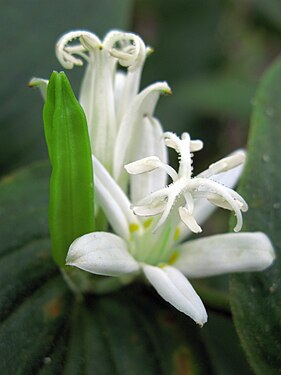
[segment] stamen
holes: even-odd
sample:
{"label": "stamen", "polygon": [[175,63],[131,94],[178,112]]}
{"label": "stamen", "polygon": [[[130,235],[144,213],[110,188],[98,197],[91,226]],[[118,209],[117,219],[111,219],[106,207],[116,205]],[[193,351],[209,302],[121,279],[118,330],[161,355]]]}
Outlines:
{"label": "stamen", "polygon": [[152,171],[156,169],[161,169],[165,171],[172,179],[175,182],[178,178],[177,172],[170,166],[162,162],[159,158],[155,156],[150,156],[152,157],[147,157],[128,164],[124,166],[124,167],[128,173],[133,175],[138,174],[140,174]]}
{"label": "stamen", "polygon": [[186,201],[187,207],[187,209],[190,215],[192,215],[194,208],[194,200],[192,196],[189,192],[184,192],[183,194]]}
{"label": "stamen", "polygon": [[[238,204],[236,199],[239,197],[240,199],[237,201],[243,200],[238,193],[234,192],[231,190],[216,182],[209,179],[201,178],[195,178],[190,181],[188,189],[195,191],[195,197],[196,195],[196,191],[199,191],[199,194],[205,191],[208,193],[211,191],[220,196],[227,202],[228,202],[230,206],[234,212],[236,216],[237,222],[234,231],[237,232],[241,230],[243,221],[242,216],[240,209],[240,205]],[[232,196],[233,192],[236,197],[235,198]]]}
{"label": "stamen", "polygon": [[148,196],[144,198],[137,204],[132,206],[132,209],[135,214],[141,216],[153,216],[158,214],[164,211],[165,208],[167,203],[167,189],[169,188],[164,188],[148,195]]}
{"label": "stamen", "polygon": [[[175,189],[172,189],[169,193],[167,197],[167,201],[164,209],[162,215],[159,220],[152,232],[155,233],[160,226],[166,221],[172,209],[178,195],[179,195],[180,191],[178,186],[176,187],[175,185]],[[166,188],[169,189],[169,188],[170,187]]]}
{"label": "stamen", "polygon": [[167,147],[173,148],[178,153],[180,153],[180,140],[174,133],[170,132],[166,132],[163,134],[165,143]]}
{"label": "stamen", "polygon": [[198,224],[195,219],[193,215],[189,213],[189,211],[184,207],[179,207],[179,214],[181,219],[184,223],[191,231],[195,233],[199,233],[202,232],[202,229]]}
{"label": "stamen", "polygon": [[178,208],[179,214],[182,221],[187,225],[189,229],[195,233],[203,231],[196,221],[193,215],[194,207],[194,200],[200,198],[205,198],[217,206],[234,211],[237,222],[234,231],[240,231],[243,222],[241,211],[246,211],[248,208],[247,204],[241,196],[233,190],[224,186],[219,183],[208,178],[215,174],[225,172],[240,165],[245,160],[245,154],[241,151],[223,159],[220,161],[211,165],[209,169],[196,177],[192,178],[193,162],[193,152],[201,150],[204,144],[199,140],[191,141],[188,133],[183,133],[180,139],[176,134],[170,132],[165,132],[164,137],[166,146],[175,149],[179,156],[179,167],[178,172],[168,165],[163,163],[156,157],[148,157],[130,164],[126,166],[127,171],[132,174],[144,173],[152,170],[158,168],[165,170],[167,174],[171,176],[173,182],[167,187],[154,192],[141,200],[137,205],[133,207],[135,214],[143,216],[152,216],[163,213],[153,231],[154,232],[165,222],[173,207],[180,196],[184,196],[187,206]]}
{"label": "stamen", "polygon": [[203,147],[203,142],[200,140],[190,140],[190,151],[193,152],[200,151]]}

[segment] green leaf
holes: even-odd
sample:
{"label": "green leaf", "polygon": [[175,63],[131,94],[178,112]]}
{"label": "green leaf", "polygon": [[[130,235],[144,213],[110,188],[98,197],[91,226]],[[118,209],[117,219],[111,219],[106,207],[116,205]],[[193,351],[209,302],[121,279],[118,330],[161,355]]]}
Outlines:
{"label": "green leaf", "polygon": [[281,264],[280,260],[281,242],[281,233],[280,229],[281,217],[281,175],[280,171],[281,157],[280,149],[281,142],[281,61],[280,58],[265,75],[255,98],[249,144],[248,159],[240,186],[239,191],[249,204],[250,208],[245,217],[243,230],[248,231],[264,231],[272,241],[275,248],[277,258],[273,266],[264,272],[247,274],[231,277],[231,285],[232,307],[237,328],[244,348],[251,364],[257,374],[266,375],[279,373],[281,368],[281,335],[280,331],[281,311],[280,307],[281,293]]}
{"label": "green leaf", "polygon": [[0,237],[0,373],[7,375],[117,375],[121,374],[148,375],[180,375],[184,374],[199,375],[212,374],[208,358],[199,334],[200,331],[189,318],[178,312],[160,299],[155,292],[137,283],[112,295],[96,297],[87,295],[82,303],[78,303],[69,290],[51,256],[47,222],[49,169],[47,164],[38,164],[5,178],[0,185]]}
{"label": "green leaf", "polygon": [[92,156],[86,118],[82,108],[73,94],[69,81],[64,73],[53,72],[48,85],[47,96],[43,114],[45,134],[52,167],[52,172],[50,184],[49,222],[53,256],[58,265],[64,266],[68,249],[72,242],[78,237],[94,230],[94,194],[93,181]]}
{"label": "green leaf", "polygon": [[233,322],[230,318],[231,317],[224,314],[213,312],[209,312],[208,317],[208,322],[202,331],[202,335],[205,339],[208,352],[215,371],[214,371],[216,375],[236,375],[238,374],[249,375],[253,374],[251,370],[241,347]]}

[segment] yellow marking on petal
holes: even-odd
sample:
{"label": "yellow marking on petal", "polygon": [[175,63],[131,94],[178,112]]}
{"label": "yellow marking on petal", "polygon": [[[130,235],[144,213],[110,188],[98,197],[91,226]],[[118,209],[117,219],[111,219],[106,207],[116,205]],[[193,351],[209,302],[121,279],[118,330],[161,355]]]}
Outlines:
{"label": "yellow marking on petal", "polygon": [[146,219],[143,224],[144,228],[147,229],[151,224],[153,220],[152,218],[148,218],[150,219]]}
{"label": "yellow marking on petal", "polygon": [[159,263],[157,266],[162,269],[166,267],[167,265],[167,263]]}
{"label": "yellow marking on petal", "polygon": [[148,46],[146,49],[146,56],[149,56],[154,53],[154,49],[152,47]]}
{"label": "yellow marking on petal", "polygon": [[168,96],[172,95],[172,91],[169,87],[167,88],[162,91],[164,95],[168,95]]}
{"label": "yellow marking on petal", "polygon": [[179,257],[179,255],[180,255],[178,251],[175,251],[171,256],[168,262],[168,264],[172,265],[176,262]]}
{"label": "yellow marking on petal", "polygon": [[178,226],[175,230],[173,240],[176,241],[179,239],[180,233],[180,229]]}
{"label": "yellow marking on petal", "polygon": [[140,226],[139,225],[135,223],[131,223],[129,226],[129,230],[132,234],[133,233],[139,230],[140,228]]}

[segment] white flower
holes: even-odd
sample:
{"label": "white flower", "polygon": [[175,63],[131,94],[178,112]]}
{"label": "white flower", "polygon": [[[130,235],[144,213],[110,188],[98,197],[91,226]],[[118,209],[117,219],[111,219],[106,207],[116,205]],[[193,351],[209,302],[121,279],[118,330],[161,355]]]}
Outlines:
{"label": "white flower", "polygon": [[[245,154],[241,151],[213,164],[208,170],[192,178],[192,153],[201,149],[203,145],[201,141],[191,141],[187,132],[180,139],[171,133],[163,133],[161,125],[153,114],[160,93],[171,94],[170,89],[166,82],[155,83],[138,93],[142,68],[147,55],[151,52],[137,35],[118,31],[110,31],[102,41],[89,31],[72,31],[61,37],[56,46],[57,56],[63,67],[68,69],[88,63],[80,94],[80,102],[86,114],[93,156],[93,162],[96,215],[104,214],[114,233],[104,231],[97,217],[98,232],[87,234],[75,240],[70,247],[66,260],[67,264],[98,275],[132,279],[143,274],[163,298],[200,325],[206,322],[207,316],[203,303],[186,277],[204,277],[223,273],[262,270],[269,266],[274,258],[274,251],[268,238],[262,233],[243,233],[219,235],[183,242],[191,233],[201,231],[200,225],[208,218],[216,205],[234,211],[237,218],[236,231],[240,230],[242,223],[241,211],[248,209],[245,201],[230,188],[238,179]],[[178,173],[168,165],[166,146],[174,148],[180,156]],[[30,84],[39,87],[44,97],[48,82],[41,79],[33,79]],[[163,214],[155,228],[156,214]],[[166,187],[168,174],[173,182]],[[118,71],[118,63],[128,70]],[[133,174],[130,179],[124,168],[125,164],[128,172]],[[72,43],[78,39],[78,44]],[[148,219],[141,217],[149,215]]]}
{"label": "white flower", "polygon": [[[120,187],[100,162],[93,156],[93,163],[95,174],[95,189],[96,197],[110,224],[116,234],[102,231],[87,234],[75,240],[70,247],[66,260],[67,264],[98,275],[123,277],[128,275],[132,278],[142,273],[162,297],[176,308],[192,318],[197,323],[202,326],[207,321],[207,313],[201,300],[189,282],[186,277],[200,277],[216,275],[228,272],[235,272],[263,270],[271,264],[274,258],[274,253],[270,240],[262,233],[250,233],[226,234],[180,243],[181,238],[191,233],[186,226],[181,226],[179,216],[169,215],[154,234],[153,227],[154,217],[145,220],[132,214],[131,208],[131,202]],[[221,184],[234,183],[237,177],[237,167],[243,159],[243,154],[239,153],[226,158],[210,167],[207,171],[202,173],[200,179],[208,181],[207,177],[216,174],[220,174],[220,183],[211,184],[212,191],[208,191],[208,195],[193,195],[194,202],[192,212],[198,215],[196,219],[200,222],[211,212],[209,200],[215,201],[216,204],[228,208],[228,195],[220,192],[224,189],[239,202],[244,202],[240,196]],[[157,183],[158,177],[154,175],[156,166],[166,171],[175,179],[184,178],[184,168],[177,174],[173,169],[154,156],[126,166],[128,170],[138,172],[151,172],[146,175],[147,184],[137,186],[138,194],[145,195],[147,191],[147,185],[152,186]],[[133,190],[136,185],[131,184],[131,195],[135,194]],[[191,143],[192,147],[198,146],[199,142]],[[222,200],[218,202],[217,191]],[[240,209],[243,204],[236,203]],[[150,142],[154,144],[152,136]],[[179,192],[185,194],[184,189]]]}

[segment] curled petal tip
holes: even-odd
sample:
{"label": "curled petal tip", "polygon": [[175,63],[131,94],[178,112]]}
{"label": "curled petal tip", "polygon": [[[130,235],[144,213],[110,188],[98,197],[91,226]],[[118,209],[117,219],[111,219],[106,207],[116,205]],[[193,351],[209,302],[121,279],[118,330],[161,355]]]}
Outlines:
{"label": "curled petal tip", "polygon": [[170,87],[167,82],[163,82],[163,89],[162,91],[164,95],[172,95],[172,91]]}

